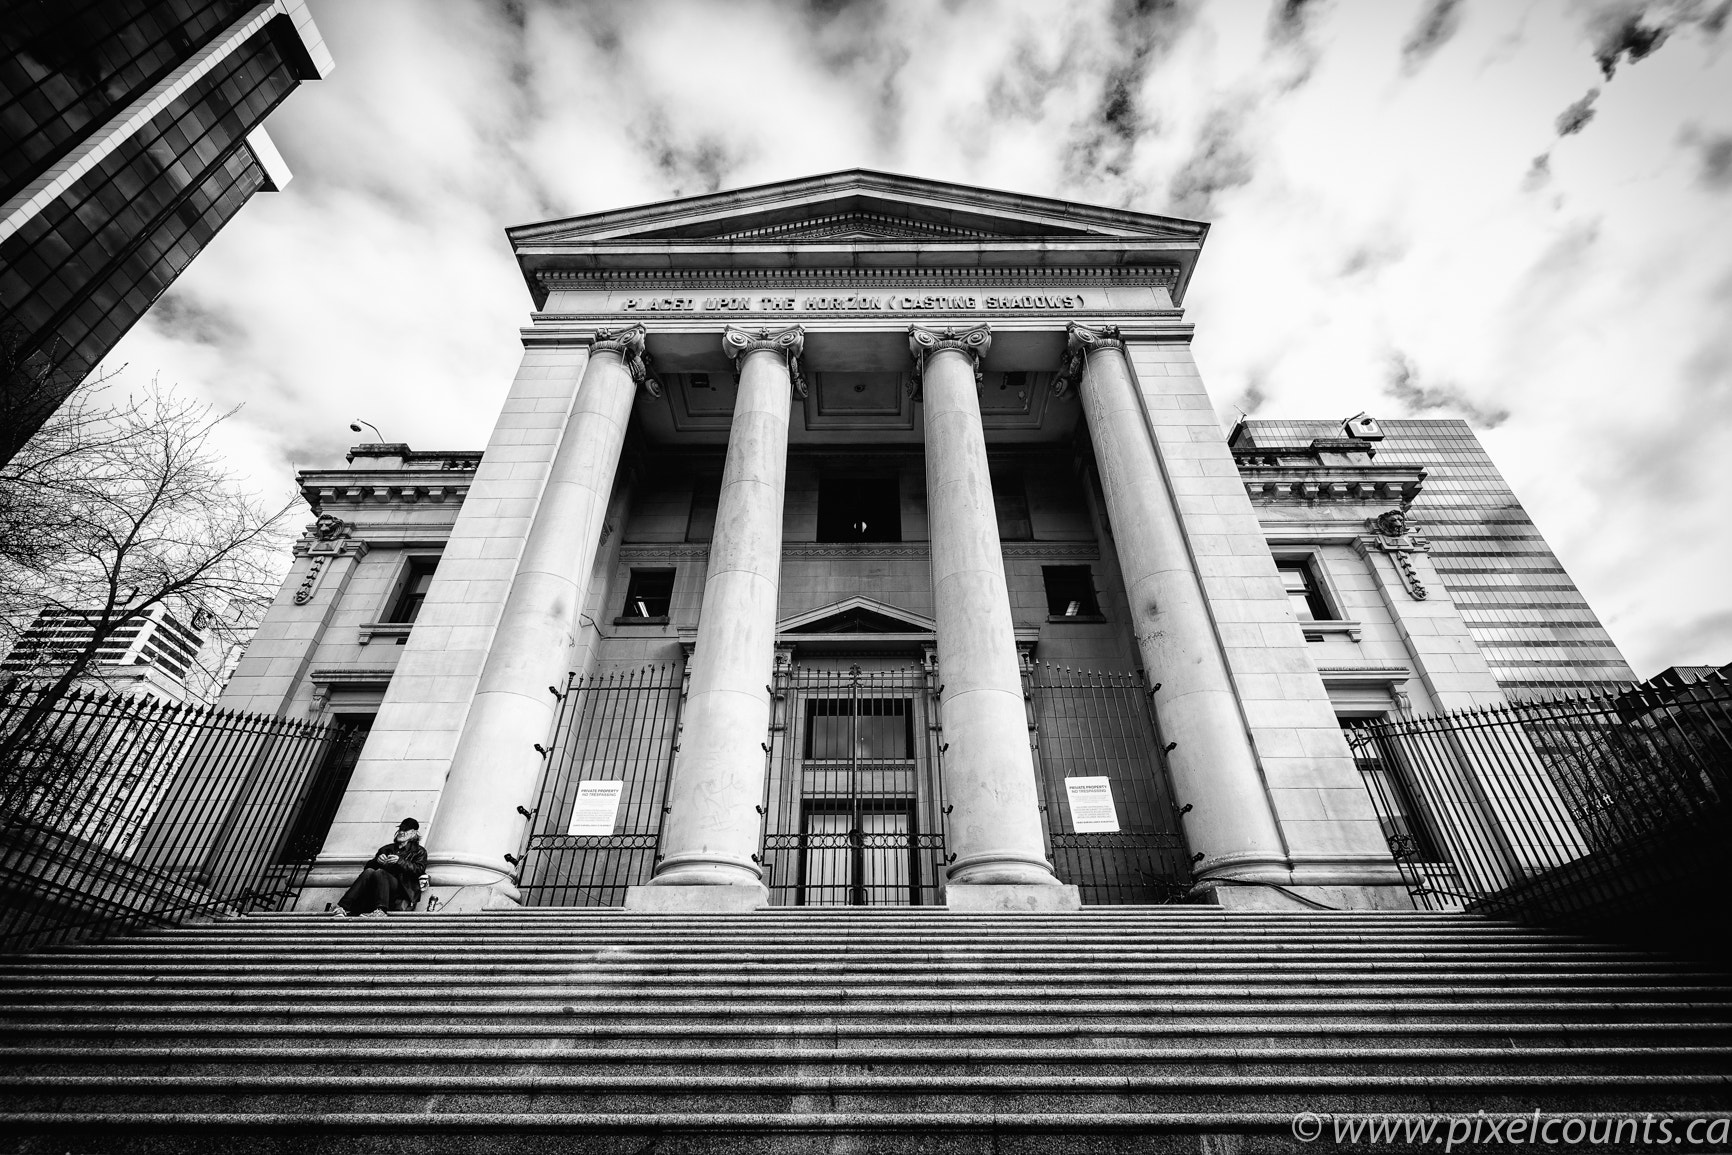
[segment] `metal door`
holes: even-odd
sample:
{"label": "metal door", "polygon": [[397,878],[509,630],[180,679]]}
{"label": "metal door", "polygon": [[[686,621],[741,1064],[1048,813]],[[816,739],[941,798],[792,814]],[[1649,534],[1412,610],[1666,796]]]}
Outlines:
{"label": "metal door", "polygon": [[[683,670],[671,664],[571,678],[564,693],[534,811],[524,811],[530,823],[522,854],[509,857],[519,872],[519,883],[526,906],[578,907],[623,905],[627,888],[649,882],[657,859],[671,762],[676,751],[683,698]],[[610,834],[579,832],[573,825],[581,788],[584,782],[621,782],[618,806]]]}
{"label": "metal door", "polygon": [[[1138,904],[1171,902],[1184,896],[1191,886],[1191,859],[1180,825],[1148,689],[1138,674],[1075,670],[1039,663],[1026,676],[1026,690],[1049,855],[1060,880],[1078,885],[1084,904]],[[1119,829],[1111,832],[1078,831],[1070,809],[1067,778],[1107,778]]]}
{"label": "metal door", "polygon": [[916,664],[871,671],[853,663],[844,669],[796,667],[779,671],[765,802],[766,826],[762,862],[774,905],[929,905],[938,902],[943,859],[942,808],[936,761],[940,744],[929,674]]}

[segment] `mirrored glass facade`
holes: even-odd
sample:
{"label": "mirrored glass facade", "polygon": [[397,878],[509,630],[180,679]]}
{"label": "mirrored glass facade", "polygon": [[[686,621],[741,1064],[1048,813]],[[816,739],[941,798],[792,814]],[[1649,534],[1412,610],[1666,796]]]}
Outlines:
{"label": "mirrored glass facade", "polygon": [[[312,25],[283,13],[262,19],[253,4],[202,0],[95,0],[88,3],[11,3],[0,18],[0,151],[8,214],[0,238],[0,329],[10,359],[55,370],[61,392],[92,369],[256,191],[273,186],[273,178],[246,139],[299,83],[321,75],[306,38]],[[9,455],[48,413],[8,414],[12,427],[0,451]],[[43,182],[74,162],[84,170],[50,195]]]}
{"label": "mirrored glass facade", "polygon": [[190,58],[251,5],[243,0],[35,0],[0,5],[0,137],[6,144],[0,155],[0,199],[9,199],[52,162],[100,128],[117,111]]}
{"label": "mirrored glass facade", "polygon": [[[1608,683],[1634,681],[1633,672],[1466,422],[1454,419],[1380,419],[1384,440],[1374,443],[1378,463],[1423,466],[1429,473],[1411,512],[1421,533],[1430,540],[1432,561],[1502,688],[1513,698],[1543,697],[1566,691],[1606,689]],[[1248,419],[1236,445],[1263,447],[1308,445],[1313,439],[1343,437],[1340,421]]]}

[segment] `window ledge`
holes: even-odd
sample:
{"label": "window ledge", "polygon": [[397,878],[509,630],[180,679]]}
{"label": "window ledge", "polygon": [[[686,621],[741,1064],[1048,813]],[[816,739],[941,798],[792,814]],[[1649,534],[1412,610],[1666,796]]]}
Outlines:
{"label": "window ledge", "polygon": [[668,624],[671,619],[666,615],[648,617],[638,616],[621,616],[614,619],[613,624],[617,626],[660,626]]}
{"label": "window ledge", "polygon": [[1304,633],[1307,641],[1324,641],[1327,635],[1336,635],[1345,634],[1351,641],[1358,642],[1362,634],[1362,625],[1359,621],[1345,620],[1332,620],[1330,621],[1300,621],[1299,625]]}
{"label": "window ledge", "polygon": [[1097,624],[1106,622],[1107,618],[1103,614],[1049,615],[1046,620],[1050,623],[1082,623]]}
{"label": "window ledge", "polygon": [[399,623],[373,622],[360,625],[358,632],[359,645],[367,645],[376,638],[395,638],[398,644],[404,644],[413,628],[413,623]]}

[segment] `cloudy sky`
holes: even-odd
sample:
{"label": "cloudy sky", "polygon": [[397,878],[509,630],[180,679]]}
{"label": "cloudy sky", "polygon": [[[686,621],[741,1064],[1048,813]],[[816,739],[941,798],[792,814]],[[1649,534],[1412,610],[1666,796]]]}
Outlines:
{"label": "cloudy sky", "polygon": [[113,354],[130,383],[156,376],[224,406],[244,401],[229,447],[260,490],[285,493],[294,469],[340,464],[356,416],[419,448],[480,448],[514,369],[530,302],[501,232],[510,225],[858,166],[1210,221],[1213,226],[1187,304],[1200,364],[1223,417],[1459,416],[1469,419],[1638,672],[1732,659],[1732,91],[1732,0],[1256,0],[841,2],[313,3],[313,12],[339,64],[333,78],[298,90],[268,124],[296,177],[284,193],[257,197]]}

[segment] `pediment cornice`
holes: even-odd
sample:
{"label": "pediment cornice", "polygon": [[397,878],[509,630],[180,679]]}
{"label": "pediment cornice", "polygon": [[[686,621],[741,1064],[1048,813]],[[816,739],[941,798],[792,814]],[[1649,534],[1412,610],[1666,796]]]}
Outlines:
{"label": "pediment cornice", "polygon": [[507,231],[514,244],[543,246],[547,243],[637,239],[687,240],[760,238],[771,241],[810,230],[909,232],[920,237],[980,238],[985,237],[1116,237],[1201,242],[1209,226],[1200,222],[859,169],[519,226]]}
{"label": "pediment cornice", "polygon": [[631,274],[712,271],[769,274],[824,269],[901,274],[939,270],[1081,269],[1110,270],[1157,267],[1174,270],[1175,296],[1180,296],[1209,227],[1200,222],[858,170],[509,228],[506,232],[539,304],[548,274],[585,271]]}
{"label": "pediment cornice", "polygon": [[863,615],[884,619],[886,623],[900,627],[896,633],[933,633],[936,629],[936,620],[868,597],[856,596],[783,619],[777,625],[777,634],[794,633],[821,630],[828,621],[849,619]]}

